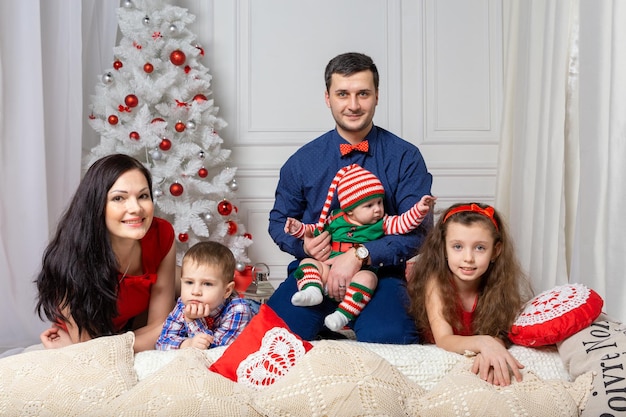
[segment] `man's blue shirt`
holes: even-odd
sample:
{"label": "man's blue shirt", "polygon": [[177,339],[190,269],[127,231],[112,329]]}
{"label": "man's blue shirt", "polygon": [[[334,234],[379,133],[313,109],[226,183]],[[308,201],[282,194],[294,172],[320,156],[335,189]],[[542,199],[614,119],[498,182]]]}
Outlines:
{"label": "man's blue shirt", "polygon": [[[378,177],[385,188],[384,206],[387,214],[392,215],[400,214],[410,209],[423,195],[431,194],[432,176],[428,171],[418,147],[375,125],[365,138],[369,143],[368,153],[354,152],[342,157],[338,145],[348,142],[337,133],[336,129],[328,132],[303,146],[287,160],[281,169],[279,181],[276,190],[274,206],[270,213],[269,233],[280,249],[299,259],[307,257],[303,249],[303,241],[284,232],[286,217],[293,217],[305,223],[316,223],[319,219],[322,208],[327,196],[329,187],[338,170],[353,163],[358,164]],[[432,223],[432,213],[416,231],[410,234],[386,236],[378,240],[366,244],[370,252],[372,265],[378,267],[394,265],[403,266],[406,260],[415,255]],[[331,205],[331,210],[339,208],[336,194]]]}

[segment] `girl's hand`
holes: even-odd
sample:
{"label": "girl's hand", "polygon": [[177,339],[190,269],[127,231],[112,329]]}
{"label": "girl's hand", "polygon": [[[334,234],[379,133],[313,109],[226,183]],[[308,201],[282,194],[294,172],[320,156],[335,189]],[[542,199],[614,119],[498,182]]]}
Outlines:
{"label": "girl's hand", "polygon": [[511,382],[511,371],[518,382],[522,381],[522,373],[519,371],[525,367],[514,357],[508,351],[501,340],[488,336],[484,336],[481,351],[475,358],[472,368],[472,372],[479,375],[481,379],[498,386],[508,386]]}

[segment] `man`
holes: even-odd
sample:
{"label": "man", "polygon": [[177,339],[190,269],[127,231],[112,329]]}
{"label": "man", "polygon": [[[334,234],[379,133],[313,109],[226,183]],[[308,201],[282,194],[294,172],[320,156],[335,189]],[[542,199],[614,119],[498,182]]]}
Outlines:
{"label": "man", "polygon": [[[323,328],[324,317],[335,310],[345,294],[347,284],[355,273],[365,266],[376,267],[379,284],[371,300],[358,318],[350,323],[359,341],[381,343],[407,344],[419,342],[414,320],[407,313],[408,298],[405,277],[405,261],[415,255],[432,223],[431,214],[414,233],[403,235],[390,235],[358,247],[340,248],[344,253],[329,260],[331,249],[331,239],[328,233],[298,239],[283,231],[287,216],[299,219],[305,223],[318,223],[333,178],[340,168],[356,163],[380,178],[385,190],[384,208],[389,215],[398,215],[410,209],[422,196],[431,194],[432,178],[417,147],[372,123],[378,101],[379,74],[371,58],[359,53],[346,53],[333,58],[325,69],[325,100],[336,123],[335,128],[303,146],[290,157],[281,169],[274,206],[270,213],[269,233],[280,249],[298,258],[289,266],[289,276],[277,289],[267,303],[301,338],[309,340],[315,339]],[[326,285],[327,297],[318,306],[300,307],[291,304],[291,298],[298,289],[293,272],[298,267],[298,259],[312,257],[332,266]],[[331,209],[338,207],[336,196],[331,204]]]}

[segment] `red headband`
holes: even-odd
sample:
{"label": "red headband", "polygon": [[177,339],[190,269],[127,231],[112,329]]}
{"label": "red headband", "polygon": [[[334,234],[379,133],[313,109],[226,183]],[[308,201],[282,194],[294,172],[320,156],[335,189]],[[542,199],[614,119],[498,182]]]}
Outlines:
{"label": "red headband", "polygon": [[472,204],[468,205],[462,205],[454,208],[447,213],[443,220],[443,224],[453,215],[460,212],[466,212],[468,211],[477,213],[485,216],[491,220],[495,227],[498,232],[499,230],[498,225],[494,217],[494,208],[490,206],[484,209],[476,204]]}

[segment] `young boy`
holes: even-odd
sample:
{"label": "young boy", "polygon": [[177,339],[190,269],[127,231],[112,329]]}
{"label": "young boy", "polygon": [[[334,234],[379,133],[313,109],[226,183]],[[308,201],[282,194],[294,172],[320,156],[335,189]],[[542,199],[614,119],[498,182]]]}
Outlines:
{"label": "young boy", "polygon": [[231,344],[252,318],[250,306],[245,299],[239,297],[234,290],[235,259],[229,248],[217,242],[208,241],[198,243],[191,247],[183,257],[181,272],[181,294],[173,311],[168,315],[156,345],[156,350],[166,350],[192,347],[204,349]]}
{"label": "young boy", "polygon": [[[362,261],[363,268],[354,275],[346,289],[345,284],[339,287],[344,296],[336,311],[325,317],[324,324],[331,330],[336,331],[342,328],[360,313],[371,298],[378,283],[376,269],[368,265],[369,253],[363,244],[389,234],[406,234],[419,226],[437,198],[426,195],[408,211],[398,216],[385,215],[383,203],[384,188],[381,182],[375,175],[355,163],[339,170],[332,182],[318,223],[306,225],[296,219],[287,218],[284,231],[300,239],[306,235],[312,236],[325,230],[329,231],[332,241],[330,259],[354,247],[356,256]],[[292,304],[298,306],[313,306],[322,303],[330,266],[313,258],[304,258],[295,273],[299,291],[292,296]],[[341,209],[328,213],[336,189]]]}

